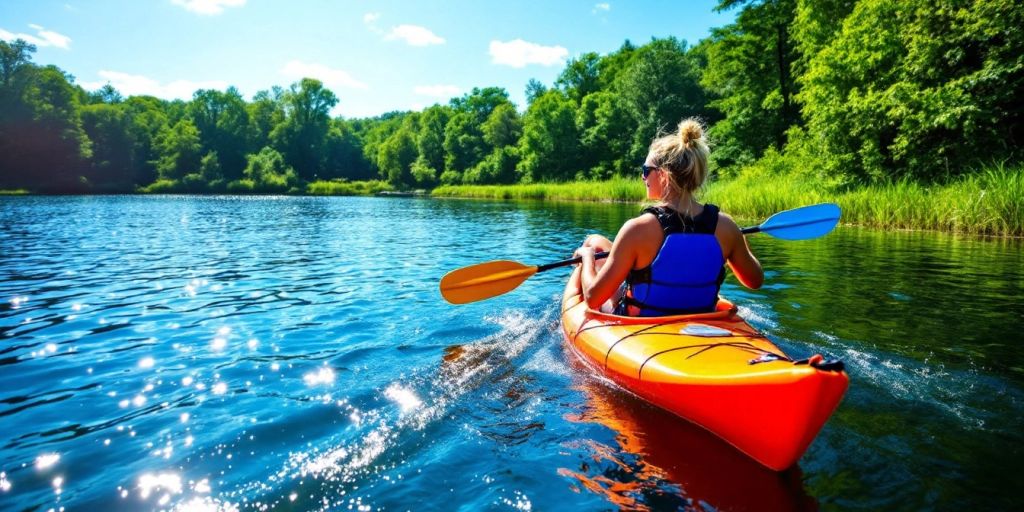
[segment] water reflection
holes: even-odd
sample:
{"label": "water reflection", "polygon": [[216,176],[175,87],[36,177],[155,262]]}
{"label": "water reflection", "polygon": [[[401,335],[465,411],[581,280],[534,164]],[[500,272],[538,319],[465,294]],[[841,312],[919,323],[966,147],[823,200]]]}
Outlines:
{"label": "water reflection", "polygon": [[[581,374],[575,381],[575,386],[587,398],[582,413],[567,417],[569,421],[597,423],[613,431],[616,445],[610,446],[594,441],[583,443],[592,460],[575,468],[561,468],[558,473],[577,480],[583,488],[606,497],[611,502],[622,508],[635,509],[683,508],[745,511],[788,511],[817,510],[817,504],[804,490],[798,465],[782,473],[768,470],[706,431],[667,412],[652,406],[604,381],[586,374],[592,369],[574,361]],[[577,357],[567,350],[567,358]]]}

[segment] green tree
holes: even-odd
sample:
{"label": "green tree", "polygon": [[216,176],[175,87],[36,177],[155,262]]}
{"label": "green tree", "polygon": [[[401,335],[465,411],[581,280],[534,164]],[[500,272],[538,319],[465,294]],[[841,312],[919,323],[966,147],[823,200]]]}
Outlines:
{"label": "green tree", "polygon": [[698,51],[706,53],[707,65],[700,82],[717,96],[710,104],[724,114],[724,118],[712,127],[710,134],[718,143],[713,157],[721,165],[727,167],[752,163],[771,146],[780,152],[786,143],[786,130],[801,123],[794,97],[797,87],[791,69],[799,56],[789,28],[795,16],[796,0],[722,0],[717,9],[722,10],[745,4],[732,24],[713,30],[710,38],[703,43]]}
{"label": "green tree", "polygon": [[199,131],[203,153],[215,152],[226,177],[231,180],[240,178],[247,163],[246,156],[249,152],[250,130],[249,114],[244,100],[238,90],[231,86],[224,92],[213,90],[197,90],[187,108],[187,113]]}
{"label": "green tree", "polygon": [[600,89],[599,70],[600,56],[593,52],[587,52],[576,58],[570,59],[554,84],[579,105],[588,94],[596,92]]}
{"label": "green tree", "polygon": [[581,163],[581,171],[587,170],[578,177],[590,179],[607,179],[614,175],[622,175],[635,170],[637,164],[626,157],[629,153],[634,127],[630,117],[615,93],[608,90],[586,95],[577,113],[576,125],[580,135]]}
{"label": "green tree", "polygon": [[550,90],[532,103],[526,113],[524,120],[523,135],[520,141],[519,154],[522,159],[520,166],[521,178],[523,182],[563,181],[573,178],[579,167],[579,140],[576,128],[574,102],[558,90]]}
{"label": "green tree", "polygon": [[316,179],[323,173],[325,160],[323,150],[330,127],[329,111],[338,103],[337,97],[318,80],[306,78],[292,85],[282,98],[284,107],[285,119],[272,130],[271,137],[274,145],[284,155],[285,159],[295,170],[300,178],[306,180]]}
{"label": "green tree", "polygon": [[378,165],[383,176],[394,186],[400,188],[406,187],[414,183],[411,168],[418,155],[416,144],[416,134],[417,128],[414,116],[408,116],[400,128],[396,131],[380,146],[378,158]]}
{"label": "green tree", "polygon": [[198,172],[201,163],[202,149],[199,132],[190,119],[182,119],[169,128],[162,130],[155,141],[158,156],[157,169],[160,179],[181,180],[185,175]]}
{"label": "green tree", "polygon": [[497,149],[516,144],[521,136],[522,132],[522,120],[512,103],[502,103],[494,108],[481,127],[482,134],[484,142],[493,148]]}
{"label": "green tree", "polygon": [[978,160],[1019,156],[1022,109],[1018,91],[1024,90],[1024,73],[1020,58],[1024,53],[1024,8],[1017,3],[994,0],[945,0],[937,3],[919,0],[892,3],[878,0],[861,0],[845,20],[834,38],[809,59],[806,73],[800,79],[803,87],[799,97],[807,120],[806,147],[823,156],[822,164],[833,174],[855,179],[882,180],[905,176],[929,179],[959,174],[975,166]]}
{"label": "green tree", "polygon": [[643,161],[652,138],[661,130],[674,128],[681,119],[693,116],[705,118],[710,117],[705,94],[698,82],[699,69],[692,56],[687,56],[686,43],[673,38],[655,40],[636,50],[626,71],[620,74],[615,86],[615,92],[632,121],[634,127],[633,138],[629,152],[624,156],[630,161],[636,163]]}
{"label": "green tree", "polygon": [[247,156],[247,166],[243,173],[246,180],[250,181],[255,191],[264,192],[283,193],[299,185],[300,181],[295,171],[286,162],[282,154],[270,147],[265,147],[258,153]]}
{"label": "green tree", "polygon": [[330,178],[340,178],[352,180],[364,180],[374,178],[373,170],[363,154],[362,143],[352,127],[348,122],[339,119],[332,122],[327,138],[325,150],[326,154],[325,175]]}
{"label": "green tree", "polygon": [[261,148],[271,144],[270,136],[273,129],[284,121],[285,115],[282,99],[284,95],[284,90],[276,85],[271,89],[257,92],[252,101],[246,105],[250,122],[249,132],[250,136],[249,147],[254,148]]}
{"label": "green tree", "polygon": [[124,100],[121,106],[125,111],[130,124],[131,137],[134,142],[132,152],[134,156],[134,162],[132,168],[132,183],[138,185],[147,185],[155,181],[158,177],[157,164],[159,160],[157,141],[160,133],[168,128],[168,116],[165,110],[167,102],[151,96],[133,96]]}
{"label": "green tree", "polygon": [[83,128],[91,142],[93,150],[86,176],[90,184],[105,189],[127,191],[134,185],[137,165],[135,133],[129,111],[121,104],[97,103],[81,107],[81,115]]}

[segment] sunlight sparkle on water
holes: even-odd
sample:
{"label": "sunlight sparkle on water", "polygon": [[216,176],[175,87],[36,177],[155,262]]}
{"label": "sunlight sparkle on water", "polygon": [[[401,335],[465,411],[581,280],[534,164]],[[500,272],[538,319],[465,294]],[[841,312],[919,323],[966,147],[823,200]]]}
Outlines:
{"label": "sunlight sparkle on water", "polygon": [[11,483],[7,480],[5,472],[0,472],[0,492],[8,492],[11,488]]}
{"label": "sunlight sparkle on water", "polygon": [[332,384],[335,378],[335,375],[332,369],[327,367],[323,367],[313,374],[313,372],[305,374],[303,378],[306,384],[310,387],[321,384]]}
{"label": "sunlight sparkle on water", "polygon": [[190,376],[187,376],[183,378],[181,382],[183,386],[189,386],[193,383],[194,379]]}
{"label": "sunlight sparkle on water", "polygon": [[217,337],[213,339],[211,344],[212,348],[217,351],[222,350],[226,347],[227,343],[226,339],[222,337]]}
{"label": "sunlight sparkle on water", "polygon": [[396,384],[393,384],[385,390],[385,396],[399,405],[401,412],[406,413],[418,408],[422,405],[422,401],[409,389]]}
{"label": "sunlight sparkle on water", "polygon": [[150,357],[144,357],[139,361],[138,366],[141,368],[151,368],[154,366],[155,362],[154,358]]}
{"label": "sunlight sparkle on water", "polygon": [[42,454],[36,458],[35,465],[38,470],[43,470],[47,469],[51,467],[59,461],[60,455],[56,453],[50,453],[48,454]]}
{"label": "sunlight sparkle on water", "polygon": [[226,393],[228,389],[227,384],[223,382],[218,382],[212,386],[211,390],[213,394],[217,395],[221,395]]}
{"label": "sunlight sparkle on water", "polygon": [[162,489],[177,494],[182,493],[182,485],[180,476],[173,473],[164,473],[156,474],[146,473],[140,477],[138,485],[140,497],[147,500],[153,492]]}

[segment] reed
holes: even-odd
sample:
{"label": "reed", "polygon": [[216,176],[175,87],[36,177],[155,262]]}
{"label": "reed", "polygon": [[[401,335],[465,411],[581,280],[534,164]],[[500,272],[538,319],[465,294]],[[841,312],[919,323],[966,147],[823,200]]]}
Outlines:
{"label": "reed", "polygon": [[644,184],[638,179],[615,178],[607,181],[586,182],[516,184],[512,185],[452,185],[435,188],[430,194],[435,197],[461,197],[495,199],[530,199],[588,201],[639,202],[645,198]]}
{"label": "reed", "polygon": [[[979,172],[939,184],[923,184],[907,179],[886,183],[847,188],[807,175],[753,173],[711,182],[702,192],[702,199],[718,204],[727,212],[741,217],[764,218],[779,211],[822,202],[835,202],[843,208],[843,223],[895,229],[923,229],[1002,236],[1024,236],[1024,165],[1010,166],[998,162]],[[447,186],[434,189],[434,197],[470,197],[494,199],[527,199],[641,202],[646,198],[641,180],[619,178],[611,181],[494,186]]]}
{"label": "reed", "polygon": [[336,196],[367,195],[372,195],[384,191],[389,191],[394,190],[392,186],[386,182],[382,181],[355,181],[351,182],[341,181],[330,181],[320,180],[309,183],[306,188],[306,194],[311,195]]}

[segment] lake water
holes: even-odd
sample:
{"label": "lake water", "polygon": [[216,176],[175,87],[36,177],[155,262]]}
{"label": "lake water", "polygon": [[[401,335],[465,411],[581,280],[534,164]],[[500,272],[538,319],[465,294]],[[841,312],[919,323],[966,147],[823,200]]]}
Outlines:
{"label": "lake water", "polygon": [[1024,259],[1021,240],[989,240],[930,233],[892,232],[843,227],[821,240],[785,243],[760,234],[750,240],[767,271],[764,289],[748,292],[730,277],[723,290],[748,320],[794,357],[823,353],[844,359],[852,381],[846,398],[797,466],[781,474],[766,470],[700,429],[649,406],[592,374],[566,347],[558,328],[558,302],[567,269],[537,275],[510,294],[472,305],[450,306],[438,295],[438,278],[454,268],[497,258],[540,264],[567,257],[587,232],[613,233],[639,209],[634,205],[513,203],[389,198],[149,197],[0,197],[0,510],[296,509],[379,510],[560,510],[573,509],[814,510],[1019,509],[1024,481],[1024,335]]}

